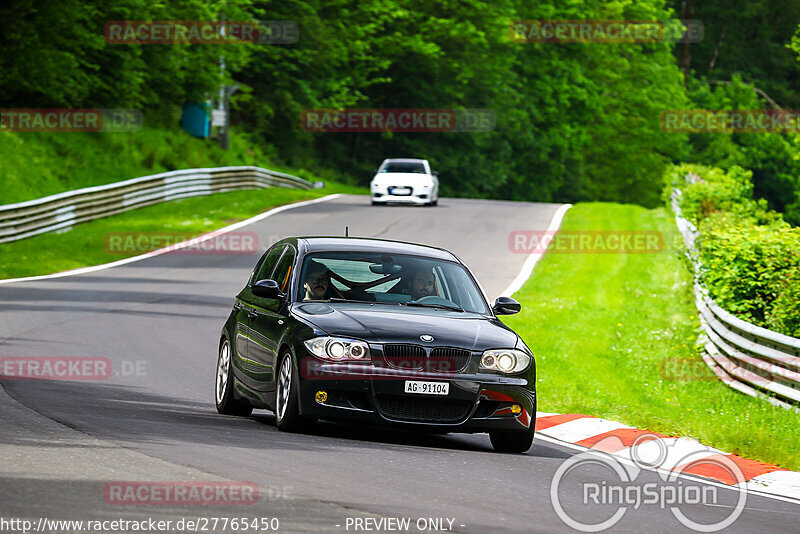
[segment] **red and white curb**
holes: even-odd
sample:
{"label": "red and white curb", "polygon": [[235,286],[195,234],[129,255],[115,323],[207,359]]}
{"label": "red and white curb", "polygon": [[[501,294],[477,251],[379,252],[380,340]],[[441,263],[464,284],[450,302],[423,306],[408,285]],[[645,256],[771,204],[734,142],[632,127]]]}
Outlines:
{"label": "red and white curb", "polygon": [[[669,436],[632,427],[610,420],[578,414],[558,414],[537,412],[536,429],[537,435],[543,436],[581,448],[596,450],[627,461],[653,456],[655,451],[661,454],[656,468],[705,478],[730,486],[744,486],[748,491],[800,501],[800,472],[790,471],[774,465],[744,458],[706,446],[692,439]],[[738,480],[719,465],[734,463],[745,480]],[[687,463],[682,461],[687,458],[693,459]]]}

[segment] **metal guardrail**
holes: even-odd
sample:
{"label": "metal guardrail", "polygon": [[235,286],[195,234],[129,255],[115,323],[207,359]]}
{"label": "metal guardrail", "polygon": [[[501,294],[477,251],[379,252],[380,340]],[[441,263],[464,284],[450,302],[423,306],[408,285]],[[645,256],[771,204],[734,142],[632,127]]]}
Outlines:
{"label": "metal guardrail", "polygon": [[683,237],[688,256],[695,269],[695,299],[704,333],[700,337],[706,351],[703,359],[724,383],[748,395],[763,398],[775,405],[790,409],[800,413],[800,409],[794,403],[800,404],[800,339],[774,332],[737,318],[717,305],[697,280],[703,269],[695,243],[699,233],[692,223],[683,217],[679,202],[682,191],[674,189],[671,200],[677,226]]}
{"label": "metal guardrail", "polygon": [[10,242],[45,233],[57,231],[66,231],[76,224],[90,221],[134,209],[177,199],[235,190],[280,187],[311,189],[313,184],[298,177],[253,166],[179,170],[132,179],[105,185],[80,189],[20,203],[0,206],[0,243]]}

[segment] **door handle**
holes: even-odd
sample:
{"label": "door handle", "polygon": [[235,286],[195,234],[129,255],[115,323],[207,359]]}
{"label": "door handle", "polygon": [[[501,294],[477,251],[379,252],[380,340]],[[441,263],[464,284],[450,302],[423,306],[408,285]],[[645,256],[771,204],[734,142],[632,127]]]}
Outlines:
{"label": "door handle", "polygon": [[254,310],[249,310],[248,313],[248,317],[254,319],[258,317],[258,313]]}
{"label": "door handle", "polygon": [[235,311],[239,311],[242,309],[242,305],[240,302],[236,302],[233,306],[233,308]]}

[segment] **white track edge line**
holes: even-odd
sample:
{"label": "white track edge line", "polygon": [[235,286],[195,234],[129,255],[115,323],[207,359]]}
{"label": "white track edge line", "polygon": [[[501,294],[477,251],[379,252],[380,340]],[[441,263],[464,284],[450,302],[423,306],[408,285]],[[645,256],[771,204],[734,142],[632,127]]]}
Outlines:
{"label": "white track edge line", "polygon": [[[531,275],[534,268],[546,251],[539,253],[533,253],[529,254],[521,270],[517,276],[500,296],[504,296],[509,297],[521,288]],[[546,231],[549,236],[558,230],[565,214],[573,205],[571,204],[563,204],[555,212]]]}
{"label": "white track edge line", "polygon": [[104,264],[86,267],[45,275],[7,279],[0,279],[0,284],[54,279],[96,272],[131,263],[197,244],[226,233],[260,221],[280,212],[299,207],[335,199],[343,194],[333,194],[323,197],[277,207],[265,212],[222,228],[211,231],[182,242],[136,256]]}

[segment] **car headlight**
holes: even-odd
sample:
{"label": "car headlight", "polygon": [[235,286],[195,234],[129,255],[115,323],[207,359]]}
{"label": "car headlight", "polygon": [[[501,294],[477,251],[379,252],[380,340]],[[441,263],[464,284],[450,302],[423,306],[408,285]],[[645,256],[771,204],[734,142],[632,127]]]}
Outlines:
{"label": "car headlight", "polygon": [[521,372],[527,369],[531,361],[531,357],[523,351],[515,349],[494,349],[485,351],[481,357],[480,368],[485,370],[496,371],[508,374],[517,373]]}
{"label": "car headlight", "polygon": [[371,359],[368,344],[362,341],[344,338],[324,336],[303,341],[310,353],[320,358],[335,361],[363,361]]}

